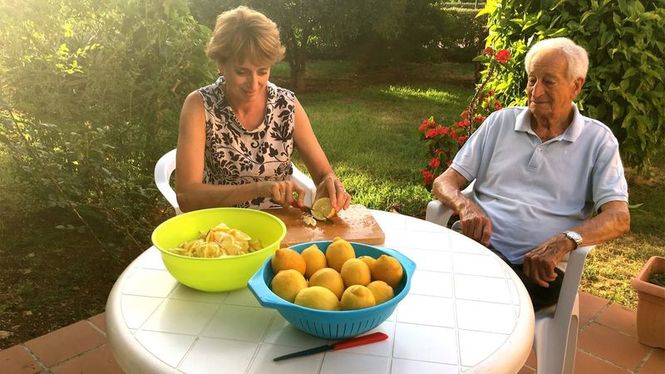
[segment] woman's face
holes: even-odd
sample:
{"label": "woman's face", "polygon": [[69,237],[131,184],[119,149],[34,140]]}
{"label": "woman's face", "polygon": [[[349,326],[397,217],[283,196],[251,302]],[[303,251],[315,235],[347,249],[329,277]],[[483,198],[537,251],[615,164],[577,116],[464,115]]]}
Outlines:
{"label": "woman's face", "polygon": [[270,72],[270,65],[258,65],[251,62],[235,63],[237,62],[227,62],[220,65],[220,72],[224,75],[226,83],[226,93],[232,101],[237,103],[265,99],[266,88]]}

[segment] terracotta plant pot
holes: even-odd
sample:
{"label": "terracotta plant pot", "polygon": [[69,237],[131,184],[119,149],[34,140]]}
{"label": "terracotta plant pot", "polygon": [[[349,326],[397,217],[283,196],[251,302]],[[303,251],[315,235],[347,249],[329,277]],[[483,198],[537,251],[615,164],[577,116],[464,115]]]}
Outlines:
{"label": "terracotta plant pot", "polygon": [[631,285],[638,293],[637,326],[638,339],[640,343],[653,347],[665,348],[665,287],[660,286],[649,282],[649,278],[652,273],[665,272],[665,257],[653,256],[645,263],[636,278],[631,281]]}

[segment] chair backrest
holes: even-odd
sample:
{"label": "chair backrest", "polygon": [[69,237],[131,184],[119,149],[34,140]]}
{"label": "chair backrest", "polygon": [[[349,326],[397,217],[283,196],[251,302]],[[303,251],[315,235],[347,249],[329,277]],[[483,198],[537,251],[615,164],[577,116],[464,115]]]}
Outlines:
{"label": "chair backrest", "polygon": [[175,210],[176,214],[180,214],[181,212],[177,199],[176,193],[170,183],[170,177],[176,167],[176,149],[173,149],[162,156],[157,162],[155,166],[154,175],[155,182],[158,189]]}
{"label": "chair backrest", "polygon": [[[170,183],[170,178],[176,167],[176,149],[172,149],[161,157],[157,162],[155,166],[154,175],[156,185],[159,190],[174,209],[177,215],[181,213],[178,202],[176,193]],[[292,163],[293,172],[292,177],[294,181],[305,189],[305,193],[304,202],[306,206],[312,206],[316,190],[315,183]]]}

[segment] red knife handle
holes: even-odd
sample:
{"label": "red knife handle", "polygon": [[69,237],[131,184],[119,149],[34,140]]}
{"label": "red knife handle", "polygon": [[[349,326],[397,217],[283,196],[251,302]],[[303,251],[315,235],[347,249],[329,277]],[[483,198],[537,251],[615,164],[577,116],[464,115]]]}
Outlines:
{"label": "red knife handle", "polygon": [[339,350],[367,344],[376,342],[384,340],[388,338],[387,334],[380,332],[376,332],[374,333],[346,340],[336,343],[332,344],[333,350]]}

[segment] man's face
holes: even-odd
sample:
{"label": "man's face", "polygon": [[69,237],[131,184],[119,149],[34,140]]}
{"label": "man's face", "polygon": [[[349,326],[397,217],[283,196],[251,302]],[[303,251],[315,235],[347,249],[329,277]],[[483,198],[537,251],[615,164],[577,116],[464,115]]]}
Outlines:
{"label": "man's face", "polygon": [[571,103],[580,91],[584,82],[584,78],[569,79],[567,61],[560,51],[545,50],[535,55],[531,62],[531,68],[528,77],[527,90],[528,104],[530,112],[538,119],[557,121],[567,117],[572,110]]}

